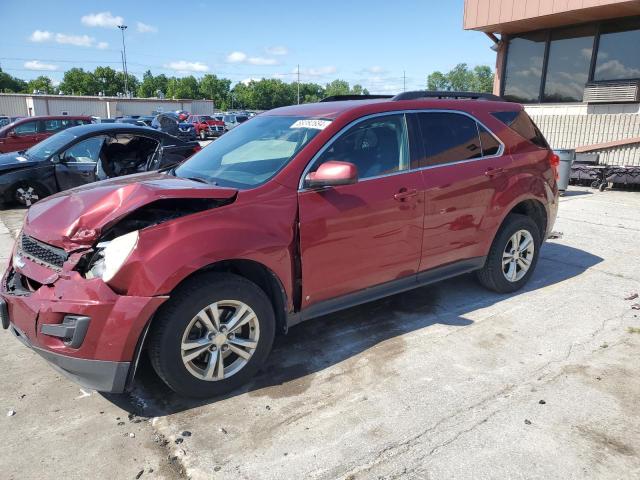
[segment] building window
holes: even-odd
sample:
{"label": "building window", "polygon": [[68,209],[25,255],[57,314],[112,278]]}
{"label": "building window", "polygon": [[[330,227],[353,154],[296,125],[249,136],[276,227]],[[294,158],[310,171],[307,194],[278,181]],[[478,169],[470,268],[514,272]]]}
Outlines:
{"label": "building window", "polygon": [[635,19],[620,20],[602,25],[594,79],[596,81],[635,79],[640,79],[640,19]]}
{"label": "building window", "polygon": [[585,84],[588,82],[595,31],[595,25],[552,31],[551,36],[544,93],[544,102],[578,102],[582,101]]}
{"label": "building window", "polygon": [[503,96],[508,100],[523,103],[535,103],[539,101],[540,85],[542,74],[547,36],[547,32],[538,32],[510,38],[504,82],[504,91]]}
{"label": "building window", "polygon": [[[509,38],[502,85],[502,95],[505,99],[522,103],[555,102],[582,102],[584,87],[589,82],[640,79],[640,17],[632,17],[602,22],[515,35]],[[592,50],[597,45],[597,53]]]}

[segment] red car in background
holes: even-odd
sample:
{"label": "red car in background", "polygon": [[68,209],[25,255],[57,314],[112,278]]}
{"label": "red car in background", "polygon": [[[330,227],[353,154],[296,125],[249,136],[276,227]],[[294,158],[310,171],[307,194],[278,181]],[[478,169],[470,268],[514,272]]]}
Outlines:
{"label": "red car in background", "polygon": [[22,118],[12,123],[0,128],[0,153],[4,153],[25,150],[54,134],[71,127],[92,123],[92,118],[89,116],[73,116],[66,115],[62,116],[41,116]]}
{"label": "red car in background", "polygon": [[197,135],[202,141],[210,137],[220,137],[225,131],[225,125],[224,121],[216,119],[207,115],[190,115],[185,121],[194,125]]}

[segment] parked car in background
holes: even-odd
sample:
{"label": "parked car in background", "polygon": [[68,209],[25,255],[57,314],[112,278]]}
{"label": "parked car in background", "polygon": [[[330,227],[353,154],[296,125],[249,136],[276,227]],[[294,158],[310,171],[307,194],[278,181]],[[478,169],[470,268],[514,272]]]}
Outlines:
{"label": "parked car in background", "polygon": [[181,121],[178,114],[173,112],[169,112],[165,113],[161,113],[154,118],[151,124],[152,127],[159,130],[187,141],[192,141],[197,139],[195,128],[192,124]]}
{"label": "parked car in background", "polygon": [[154,118],[154,116],[142,116],[138,117],[138,120],[142,122],[147,126],[151,126]]}
{"label": "parked car in background", "polygon": [[148,354],[152,366],[165,383],[179,394],[202,397],[222,394],[245,384],[267,359],[275,335],[302,321],[474,270],[481,285],[504,294],[521,289],[533,275],[544,239],[551,232],[558,209],[557,169],[559,161],[520,104],[503,102],[490,95],[449,92],[405,92],[393,98],[340,101],[291,106],[268,111],[226,134],[176,168],[106,181],[41,201],[29,210],[0,291],[8,306],[4,328],[81,384],[93,389],[120,392],[131,382],[141,354]]}
{"label": "parked car in background", "polygon": [[224,123],[227,130],[231,130],[249,119],[249,117],[245,115],[227,114],[223,116]]}
{"label": "parked car in background", "polygon": [[212,137],[220,137],[225,131],[225,123],[221,120],[217,120],[211,116],[205,115],[190,115],[186,120],[186,122],[191,124],[194,126],[197,136],[202,140]]}
{"label": "parked car in background", "polygon": [[15,202],[28,206],[51,194],[94,181],[158,169],[179,163],[200,149],[198,142],[185,142],[175,137],[150,128],[121,123],[87,125],[70,128],[46,139],[25,151],[0,154],[0,202],[5,203]]}
{"label": "parked car in background", "polygon": [[92,118],[88,116],[39,116],[31,117],[21,118],[1,128],[0,129],[0,153],[3,153],[24,150],[57,133],[68,128],[80,125],[92,123]]}
{"label": "parked car in background", "polygon": [[138,117],[120,117],[115,120],[115,123],[125,123],[133,125],[144,126],[142,127],[148,126],[147,124]]}
{"label": "parked car in background", "polygon": [[3,127],[11,123],[10,117],[6,116],[0,116],[0,127]]}

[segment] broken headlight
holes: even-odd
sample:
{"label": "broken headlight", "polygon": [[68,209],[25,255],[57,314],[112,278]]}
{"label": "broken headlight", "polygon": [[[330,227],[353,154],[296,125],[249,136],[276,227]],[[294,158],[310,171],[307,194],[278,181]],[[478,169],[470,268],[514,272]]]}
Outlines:
{"label": "broken headlight", "polygon": [[85,277],[89,279],[94,278],[101,278],[106,282],[110,281],[120,269],[136,246],[138,239],[138,232],[137,230],[115,238],[112,240],[99,243],[86,268]]}

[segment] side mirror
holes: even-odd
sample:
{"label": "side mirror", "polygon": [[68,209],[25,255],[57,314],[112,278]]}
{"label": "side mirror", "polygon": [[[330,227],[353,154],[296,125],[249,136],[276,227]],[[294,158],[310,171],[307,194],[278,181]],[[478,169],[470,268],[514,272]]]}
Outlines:
{"label": "side mirror", "polygon": [[331,160],[320,165],[316,171],[308,174],[305,178],[304,185],[309,188],[320,188],[330,186],[334,186],[354,184],[358,181],[358,173],[357,168],[353,163]]}

